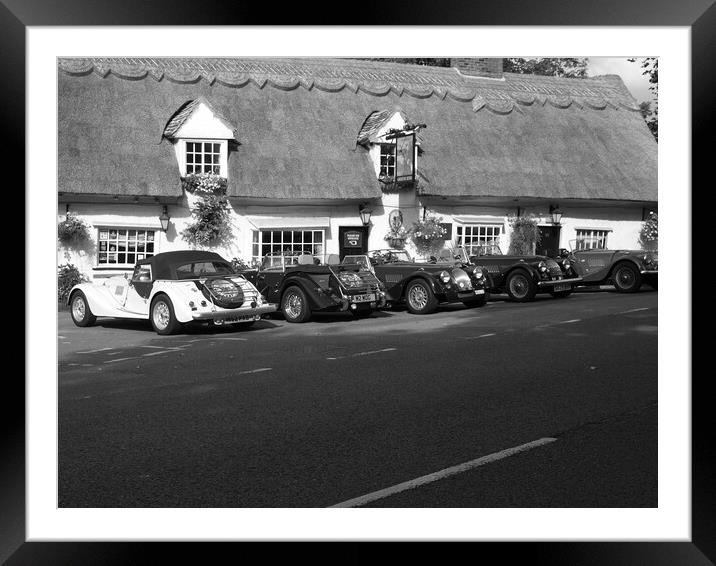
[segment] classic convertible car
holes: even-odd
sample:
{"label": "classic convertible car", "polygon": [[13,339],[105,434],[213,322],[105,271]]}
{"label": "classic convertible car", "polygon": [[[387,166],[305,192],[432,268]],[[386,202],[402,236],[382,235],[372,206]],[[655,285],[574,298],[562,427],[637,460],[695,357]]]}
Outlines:
{"label": "classic convertible car", "polygon": [[613,284],[617,291],[626,293],[638,291],[643,282],[657,290],[658,280],[658,252],[654,251],[634,250],[613,250],[591,247],[584,239],[570,241],[570,251],[565,249],[560,250],[561,256],[571,262],[572,269],[583,278],[579,284],[587,286],[594,285]]}
{"label": "classic convertible car", "polygon": [[356,264],[340,264],[338,256],[328,256],[326,264],[323,264],[320,257],[307,254],[279,254],[265,256],[260,267],[256,270],[243,271],[246,277],[255,284],[259,291],[270,300],[279,304],[279,308],[287,322],[300,323],[309,320],[313,312],[318,311],[334,312],[349,311],[356,317],[367,316],[385,304],[385,295],[381,284],[372,272]]}
{"label": "classic convertible car", "polygon": [[83,327],[93,325],[98,316],[122,318],[149,319],[155,331],[162,335],[175,333],[180,330],[183,324],[194,321],[206,321],[217,325],[233,324],[239,327],[248,327],[264,315],[278,310],[276,305],[268,304],[254,286],[241,275],[235,272],[230,263],[216,253],[204,251],[173,251],[161,253],[137,262],[131,277],[124,275],[111,277],[99,283],[83,283],[73,287],[68,298],[71,316],[76,325]]}
{"label": "classic convertible car", "polygon": [[467,306],[481,306],[486,303],[488,296],[486,285],[487,275],[483,268],[470,264],[462,247],[448,252],[447,256],[431,262],[415,262],[405,250],[387,249],[370,251],[367,256],[346,256],[343,261],[347,263],[358,262],[371,269],[376,276],[386,286],[386,300],[390,303],[405,303],[412,314],[427,314],[435,311],[440,303],[462,302]]}
{"label": "classic convertible car", "polygon": [[489,291],[499,293],[506,292],[512,300],[519,302],[532,301],[537,293],[549,293],[556,298],[562,298],[568,296],[572,291],[574,285],[581,282],[581,278],[573,269],[569,260],[563,259],[559,262],[545,256],[503,255],[499,247],[493,244],[474,247],[470,258],[473,263],[478,263],[486,268],[491,278],[491,287]]}

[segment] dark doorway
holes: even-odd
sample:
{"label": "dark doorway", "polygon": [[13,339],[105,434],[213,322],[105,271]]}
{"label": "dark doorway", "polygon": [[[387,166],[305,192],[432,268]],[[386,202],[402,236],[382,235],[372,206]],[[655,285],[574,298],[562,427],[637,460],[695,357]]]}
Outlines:
{"label": "dark doorway", "polygon": [[540,242],[536,248],[537,255],[544,255],[550,257],[558,257],[560,238],[561,226],[539,226]]}
{"label": "dark doorway", "polygon": [[358,255],[367,253],[368,249],[367,246],[368,232],[367,227],[339,227],[339,235],[340,257],[341,261],[347,255]]}

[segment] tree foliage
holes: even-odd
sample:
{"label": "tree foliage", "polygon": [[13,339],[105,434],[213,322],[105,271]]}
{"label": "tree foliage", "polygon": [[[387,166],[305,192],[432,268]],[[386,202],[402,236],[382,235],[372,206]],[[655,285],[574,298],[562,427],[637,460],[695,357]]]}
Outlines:
{"label": "tree foliage", "polygon": [[642,114],[652,134],[658,142],[658,57],[646,57],[639,61],[635,58],[629,58],[628,61],[633,62],[639,62],[642,69],[642,74],[648,77],[650,85],[649,89],[653,95],[656,102],[655,102],[653,109],[650,102],[646,102],[648,112],[644,112],[644,102],[640,103],[640,107],[642,110]]}
{"label": "tree foliage", "polygon": [[553,76],[573,78],[581,78],[586,76],[587,66],[587,58],[505,58],[503,61],[503,70],[507,72],[523,74],[533,74]]}
{"label": "tree foliage", "polygon": [[524,216],[511,216],[508,220],[512,230],[508,252],[509,255],[530,255],[535,253],[535,249],[541,240],[541,236],[538,225],[539,219],[532,215],[526,215]]}

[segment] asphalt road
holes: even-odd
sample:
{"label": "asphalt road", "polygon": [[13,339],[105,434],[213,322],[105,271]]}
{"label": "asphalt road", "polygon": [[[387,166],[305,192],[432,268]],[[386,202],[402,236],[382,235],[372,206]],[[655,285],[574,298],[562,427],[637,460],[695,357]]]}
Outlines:
{"label": "asphalt road", "polygon": [[513,304],[498,297],[479,309],[447,305],[433,315],[415,316],[403,311],[385,311],[357,321],[349,315],[323,315],[306,324],[293,325],[276,316],[246,331],[200,327],[178,336],[158,337],[145,322],[100,319],[92,329],[75,328],[66,312],[59,313],[59,507],[324,507],[342,504],[387,507],[657,507],[657,293],[647,290],[633,295],[588,290],[560,300],[540,296],[531,304]]}

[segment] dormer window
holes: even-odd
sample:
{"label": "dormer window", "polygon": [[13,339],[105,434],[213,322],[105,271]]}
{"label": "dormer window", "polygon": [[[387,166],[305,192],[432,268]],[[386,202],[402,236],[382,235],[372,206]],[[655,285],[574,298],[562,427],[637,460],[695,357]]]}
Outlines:
{"label": "dormer window", "polygon": [[226,146],[226,142],[204,141],[187,141],[185,143],[186,151],[185,156],[186,160],[185,167],[185,174],[198,173],[210,173],[221,174],[222,153],[222,146]]}
{"label": "dormer window", "polygon": [[380,143],[380,168],[379,177],[382,178],[395,179],[396,143]]}
{"label": "dormer window", "polygon": [[181,177],[194,173],[214,173],[226,178],[228,177],[228,157],[229,141],[236,141],[235,128],[222,116],[203,97],[188,102],[181,106],[170,119],[164,130],[164,136],[174,144],[179,169]]}
{"label": "dormer window", "polygon": [[393,110],[373,111],[366,119],[362,126],[356,142],[367,149],[378,179],[387,186],[413,186],[415,181],[417,160],[421,140],[417,132],[426,126],[422,124],[410,124],[403,113],[398,110]]}

